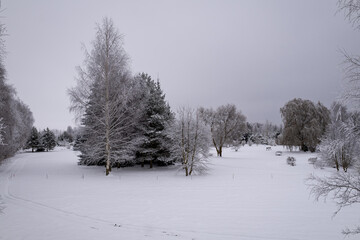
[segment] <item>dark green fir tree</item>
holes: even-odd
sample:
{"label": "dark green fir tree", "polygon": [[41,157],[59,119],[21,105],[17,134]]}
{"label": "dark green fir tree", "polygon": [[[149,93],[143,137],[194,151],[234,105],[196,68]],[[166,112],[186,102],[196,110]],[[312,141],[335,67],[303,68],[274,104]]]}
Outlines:
{"label": "dark green fir tree", "polygon": [[40,140],[39,134],[38,130],[34,127],[32,127],[31,134],[28,140],[27,144],[27,148],[31,148],[32,150],[33,153],[35,149],[39,146]]}
{"label": "dark green fir tree", "polygon": [[150,76],[144,73],[140,74],[140,79],[146,83],[146,100],[142,120],[142,124],[143,138],[137,153],[138,159],[143,167],[145,162],[150,163],[150,168],[152,168],[154,163],[161,165],[168,165],[171,161],[170,151],[171,145],[171,140],[168,136],[167,129],[170,126],[174,119],[174,115],[171,111],[169,104],[165,100],[165,95],[161,89],[159,81],[152,80]]}

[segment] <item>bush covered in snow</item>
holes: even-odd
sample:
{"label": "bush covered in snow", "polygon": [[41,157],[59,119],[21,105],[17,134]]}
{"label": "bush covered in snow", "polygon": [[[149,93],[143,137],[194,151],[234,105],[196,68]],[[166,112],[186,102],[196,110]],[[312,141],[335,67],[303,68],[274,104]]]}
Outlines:
{"label": "bush covered in snow", "polygon": [[296,159],[293,157],[289,156],[286,161],[288,165],[293,166],[297,165],[296,164]]}

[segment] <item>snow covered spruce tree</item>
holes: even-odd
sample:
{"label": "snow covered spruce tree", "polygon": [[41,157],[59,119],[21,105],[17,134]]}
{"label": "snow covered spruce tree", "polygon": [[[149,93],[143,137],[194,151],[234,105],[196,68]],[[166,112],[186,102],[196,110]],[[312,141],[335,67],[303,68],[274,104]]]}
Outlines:
{"label": "snow covered spruce tree", "polygon": [[316,106],[311,100],[305,100],[297,98],[286,103],[284,107],[280,109],[281,114],[284,126],[282,138],[282,143],[290,148],[297,146],[303,151],[309,151],[314,152],[317,146],[320,142],[320,140],[326,129],[326,127],[330,121],[330,113],[328,109],[319,102]]}
{"label": "snow covered spruce tree", "polygon": [[95,39],[92,44],[92,52],[85,52],[84,67],[79,67],[78,71],[77,86],[69,90],[71,102],[71,106],[70,110],[76,113],[81,120],[84,126],[83,137],[83,142],[80,147],[81,153],[81,157],[80,164],[93,165],[105,165],[106,169],[106,175],[108,175],[112,166],[133,159],[134,152],[139,139],[135,126],[137,124],[142,108],[139,97],[142,91],[138,83],[131,77],[128,64],[129,58],[123,47],[123,38],[114,27],[111,19],[105,18],[101,25],[97,25],[97,30]]}
{"label": "snow covered spruce tree", "polygon": [[172,143],[171,139],[167,133],[167,129],[173,123],[174,117],[169,105],[165,100],[165,95],[161,89],[159,81],[155,82],[149,75],[142,73],[135,77],[136,81],[141,81],[145,91],[143,94],[144,108],[141,118],[139,125],[138,123],[140,133],[142,132],[139,146],[136,153],[137,161],[140,161],[142,168],[145,162],[150,162],[150,168],[153,168],[153,163],[157,163],[159,165],[166,165],[173,161],[171,157],[170,159]]}
{"label": "snow covered spruce tree", "polygon": [[35,148],[36,150],[40,143],[40,135],[38,131],[35,127],[32,127],[31,133],[28,140],[26,147],[27,148],[31,148],[32,150],[32,152],[34,152]]}
{"label": "snow covered spruce tree", "polygon": [[196,111],[192,109],[186,108],[181,108],[178,112],[176,121],[172,129],[171,134],[174,142],[173,149],[173,154],[174,158],[180,160],[186,176],[193,175],[191,174],[195,173],[199,174],[204,173],[208,170],[207,164],[207,160],[209,155],[209,149],[211,142],[211,135],[209,127],[205,123],[201,115],[199,110]]}
{"label": "snow covered spruce tree", "polygon": [[212,141],[215,148],[218,156],[222,157],[222,151],[224,144],[229,143],[228,140],[240,139],[245,132],[246,126],[246,117],[240,112],[242,111],[237,111],[236,106],[232,104],[228,104],[218,107],[217,110],[200,108],[199,112],[202,118],[205,122],[210,128],[212,137]]}
{"label": "snow covered spruce tree", "polygon": [[42,145],[46,151],[53,150],[56,146],[56,141],[54,133],[48,128],[46,128],[41,134],[41,141],[40,141]]}

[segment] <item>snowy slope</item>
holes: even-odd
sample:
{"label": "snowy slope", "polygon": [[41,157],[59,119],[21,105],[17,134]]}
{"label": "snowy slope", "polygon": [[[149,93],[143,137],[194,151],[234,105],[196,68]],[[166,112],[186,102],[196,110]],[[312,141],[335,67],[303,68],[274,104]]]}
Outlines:
{"label": "snowy slope", "polygon": [[[314,169],[307,160],[312,154],[286,152],[282,157],[275,156],[275,150],[285,150],[281,147],[273,147],[271,151],[266,151],[264,146],[246,146],[235,152],[230,149],[225,149],[223,158],[212,157],[211,162],[211,170],[208,175],[200,176],[186,177],[174,167],[167,168],[143,169],[139,167],[120,169],[114,169],[111,175],[106,178],[103,167],[92,167],[78,166],[76,153],[62,148],[50,153],[22,153],[6,161],[0,168],[0,192],[3,212],[0,216],[0,239],[243,239],[247,240],[266,239],[288,240],[303,239],[330,240],[343,238],[340,231],[346,226],[352,227],[359,223],[359,206],[353,206],[343,210],[333,219],[332,214],[337,208],[330,198],[327,202],[315,202],[309,195],[309,190],[304,183],[304,179],[313,172],[319,175],[329,174],[333,169],[322,170]],[[295,156],[297,165],[293,168],[285,163],[287,155]]]}

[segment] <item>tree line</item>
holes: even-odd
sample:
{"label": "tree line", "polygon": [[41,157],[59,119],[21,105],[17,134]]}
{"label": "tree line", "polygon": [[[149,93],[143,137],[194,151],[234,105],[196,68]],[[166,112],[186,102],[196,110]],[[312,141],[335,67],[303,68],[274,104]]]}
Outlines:
{"label": "tree line", "polygon": [[18,98],[14,87],[7,83],[6,74],[6,70],[4,65],[5,49],[4,41],[5,29],[4,25],[0,24],[0,161],[4,159],[12,156],[25,145],[31,130],[34,121],[32,113],[27,105],[25,104]]}
{"label": "tree line", "polygon": [[135,164],[148,165],[152,168],[153,164],[160,165],[168,165],[179,161],[184,168],[187,176],[193,172],[187,167],[189,162],[194,161],[199,163],[190,163],[191,167],[197,165],[202,169],[207,158],[210,145],[215,148],[218,156],[222,156],[224,146],[238,146],[245,143],[278,144],[286,145],[291,149],[298,146],[300,150],[314,152],[318,147],[331,122],[330,111],[323,104],[297,98],[290,101],[280,110],[283,121],[283,126],[277,126],[270,123],[262,124],[250,124],[246,122],[246,117],[232,104],[222,105],[215,109],[201,107],[197,109],[182,108],[175,114],[166,101],[158,79],[154,80],[146,73],[132,75],[129,65],[129,57],[123,47],[123,37],[114,26],[111,19],[105,18],[102,23],[97,25],[97,31],[90,51],[84,50],[85,58],[83,64],[77,68],[76,86],[68,90],[71,102],[71,111],[75,113],[82,125],[81,137],[77,139],[77,149],[81,151],[79,164],[88,165],[101,165],[106,167],[106,175],[110,173],[112,167],[131,166]]}

